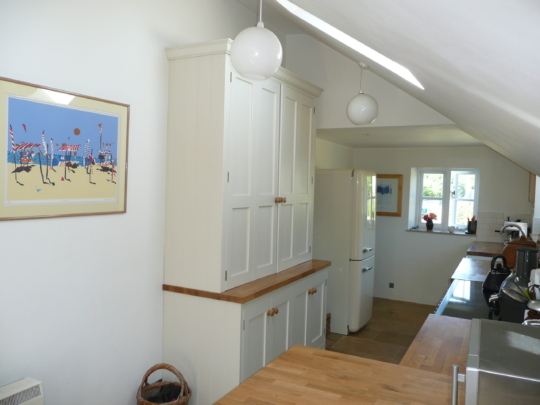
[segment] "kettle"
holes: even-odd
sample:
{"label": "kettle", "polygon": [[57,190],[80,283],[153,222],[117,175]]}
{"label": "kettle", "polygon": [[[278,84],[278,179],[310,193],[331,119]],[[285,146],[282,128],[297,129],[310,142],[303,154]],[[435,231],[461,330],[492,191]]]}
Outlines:
{"label": "kettle", "polygon": [[[503,282],[511,273],[511,269],[507,264],[506,258],[502,255],[494,256],[491,262],[491,269],[482,285],[482,291],[487,304],[489,308],[489,319],[493,319],[493,315],[499,316],[500,308],[498,300],[490,300],[491,295],[498,293]],[[500,259],[502,263],[496,261]]]}

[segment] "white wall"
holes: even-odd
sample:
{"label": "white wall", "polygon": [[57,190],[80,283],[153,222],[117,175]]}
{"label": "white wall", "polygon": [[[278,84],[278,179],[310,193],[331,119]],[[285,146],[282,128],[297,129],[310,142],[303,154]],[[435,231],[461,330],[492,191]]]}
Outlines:
{"label": "white wall", "polygon": [[[287,35],[286,62],[287,68],[301,75],[305,79],[324,89],[322,96],[317,100],[317,128],[342,128],[355,127],[348,119],[346,115],[346,107],[351,98],[358,94],[360,83],[360,69],[357,63],[353,61],[320,42],[307,35]],[[365,93],[374,97],[379,105],[379,114],[377,120],[368,127],[453,124],[453,122],[429,107],[368,70],[363,72],[362,86]]]}
{"label": "white wall", "polygon": [[131,108],[129,143],[129,175],[126,214],[0,222],[0,386],[27,376],[43,381],[47,404],[134,404],[136,388],[147,369],[162,360],[163,318],[162,270],[163,266],[167,92],[168,63],[163,47],[234,36],[242,29],[255,23],[254,15],[231,0],[108,0],[78,1],[59,0],[37,1],[2,0],[0,7],[0,76],[129,104]]}
{"label": "white wall", "polygon": [[345,169],[353,167],[353,148],[337,144],[321,139],[316,139],[316,169]]}
{"label": "white wall", "polygon": [[[528,201],[528,189],[529,173],[484,145],[471,147],[413,148],[374,148],[354,149],[354,168],[373,170],[379,174],[404,174],[402,217],[377,217],[377,242],[375,296],[384,298],[436,305],[444,294],[449,284],[450,277],[468,248],[475,238],[468,236],[407,232],[408,224],[411,167],[439,167],[478,168],[480,172],[479,210],[489,212],[513,212],[531,214],[532,206]],[[394,290],[387,287],[390,282],[396,283]]]}

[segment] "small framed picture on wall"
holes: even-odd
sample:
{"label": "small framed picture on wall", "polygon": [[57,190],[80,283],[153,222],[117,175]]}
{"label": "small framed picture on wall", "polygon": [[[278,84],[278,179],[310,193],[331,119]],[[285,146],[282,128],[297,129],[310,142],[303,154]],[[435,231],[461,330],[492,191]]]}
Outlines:
{"label": "small framed picture on wall", "polygon": [[377,174],[376,204],[377,214],[379,216],[393,216],[400,217],[402,214],[402,199],[403,179],[403,175],[399,174]]}

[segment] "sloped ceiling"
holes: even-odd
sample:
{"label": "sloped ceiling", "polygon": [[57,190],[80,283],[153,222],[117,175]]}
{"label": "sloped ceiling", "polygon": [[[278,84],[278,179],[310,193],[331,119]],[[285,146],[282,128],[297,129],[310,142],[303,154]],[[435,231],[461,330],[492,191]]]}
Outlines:
{"label": "sloped ceiling", "polygon": [[[456,0],[449,2],[426,0],[293,0],[294,3],[370,47],[408,68],[426,89],[418,89],[387,70],[292,16],[273,0],[265,0],[265,7],[272,9],[272,13],[281,15],[305,32],[353,60],[367,62],[374,73],[421,101],[454,122],[464,131],[528,170],[540,175],[540,51],[540,3],[532,1],[482,0]],[[245,5],[247,0],[238,0]]]}

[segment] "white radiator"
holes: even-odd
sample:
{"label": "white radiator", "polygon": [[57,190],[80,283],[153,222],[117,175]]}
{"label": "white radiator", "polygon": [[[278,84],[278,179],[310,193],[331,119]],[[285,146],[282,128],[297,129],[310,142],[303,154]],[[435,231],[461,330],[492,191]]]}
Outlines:
{"label": "white radiator", "polygon": [[44,396],[41,382],[31,378],[25,378],[7,385],[0,388],[0,405],[44,405]]}

